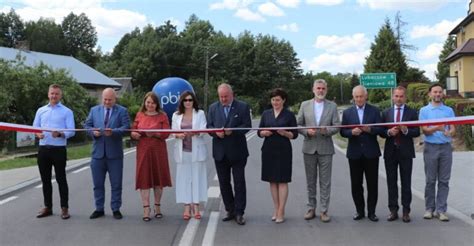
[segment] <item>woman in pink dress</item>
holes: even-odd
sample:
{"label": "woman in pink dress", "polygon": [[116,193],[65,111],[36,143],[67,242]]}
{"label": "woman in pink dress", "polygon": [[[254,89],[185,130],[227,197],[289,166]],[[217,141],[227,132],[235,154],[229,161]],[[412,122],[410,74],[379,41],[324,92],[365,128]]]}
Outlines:
{"label": "woman in pink dress", "polygon": [[137,114],[133,123],[131,135],[133,139],[138,140],[136,166],[136,189],[140,191],[144,212],[143,221],[151,221],[150,215],[151,211],[150,206],[150,188],[154,190],[154,199],[155,218],[163,218],[160,207],[160,203],[163,187],[172,187],[166,144],[166,139],[170,135],[166,133],[148,132],[139,131],[142,129],[170,129],[168,117],[161,109],[158,97],[152,92],[148,92],[145,96],[140,110]]}

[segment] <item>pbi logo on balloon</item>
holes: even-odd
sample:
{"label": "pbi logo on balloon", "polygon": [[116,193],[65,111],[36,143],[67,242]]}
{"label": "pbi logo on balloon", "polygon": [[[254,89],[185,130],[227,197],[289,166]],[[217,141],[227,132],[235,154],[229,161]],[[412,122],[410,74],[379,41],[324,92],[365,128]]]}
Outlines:
{"label": "pbi logo on balloon", "polygon": [[160,102],[163,109],[167,114],[170,120],[176,110],[178,106],[180,95],[185,91],[189,91],[194,92],[192,85],[187,81],[181,78],[177,77],[168,77],[170,78],[165,78],[157,82],[154,86],[152,90],[160,99]]}
{"label": "pbi logo on balloon", "polygon": [[179,100],[179,98],[181,94],[180,92],[177,92],[177,94],[173,94],[170,92],[169,91],[168,95],[160,96],[161,105],[166,105],[170,103],[173,104],[178,104]]}

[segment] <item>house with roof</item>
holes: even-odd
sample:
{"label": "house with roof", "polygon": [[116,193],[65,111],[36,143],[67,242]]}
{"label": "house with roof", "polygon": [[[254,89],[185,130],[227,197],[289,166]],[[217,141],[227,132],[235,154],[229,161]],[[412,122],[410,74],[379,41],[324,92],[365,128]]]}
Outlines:
{"label": "house with roof", "polygon": [[448,35],[456,35],[456,49],[443,60],[450,65],[450,77],[448,77],[446,82],[448,91],[456,91],[460,95],[467,98],[474,98],[474,2],[471,0],[469,4],[468,16],[462,20]]}
{"label": "house with roof", "polygon": [[33,67],[40,65],[42,63],[54,69],[63,69],[69,72],[72,77],[84,88],[87,90],[92,97],[100,98],[103,88],[111,87],[117,90],[123,86],[120,83],[108,77],[71,56],[68,56],[37,52],[27,50],[10,48],[4,47],[0,47],[0,58],[9,61],[16,60],[18,55],[25,59],[24,60],[25,65]]}

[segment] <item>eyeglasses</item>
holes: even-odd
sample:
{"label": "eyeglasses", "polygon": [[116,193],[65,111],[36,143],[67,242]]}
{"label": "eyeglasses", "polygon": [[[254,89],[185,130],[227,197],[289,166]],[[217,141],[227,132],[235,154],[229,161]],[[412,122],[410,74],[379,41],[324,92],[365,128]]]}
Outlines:
{"label": "eyeglasses", "polygon": [[183,102],[193,102],[193,99],[183,99]]}

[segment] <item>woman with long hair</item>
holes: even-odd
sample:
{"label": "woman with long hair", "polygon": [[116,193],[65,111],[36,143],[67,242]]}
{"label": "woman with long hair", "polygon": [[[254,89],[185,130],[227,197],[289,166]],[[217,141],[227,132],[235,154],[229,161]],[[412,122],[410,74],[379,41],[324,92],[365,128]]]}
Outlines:
{"label": "woman with long hair", "polygon": [[148,92],[144,97],[142,105],[133,122],[131,136],[133,139],[138,140],[136,166],[136,189],[140,191],[144,211],[143,220],[147,222],[151,220],[150,197],[150,189],[154,189],[154,202],[155,218],[162,218],[160,204],[163,188],[172,186],[168,160],[168,156],[166,143],[166,139],[169,135],[168,133],[146,132],[139,130],[152,129],[170,129],[169,122],[167,115],[162,110],[158,97],[152,92]]}
{"label": "woman with long hair", "polygon": [[[176,202],[184,204],[183,220],[190,220],[193,211],[195,220],[201,218],[199,203],[207,201],[207,173],[206,169],[207,151],[206,143],[204,138],[206,134],[187,132],[175,134],[176,139],[174,151],[174,157],[177,164],[176,173]],[[203,110],[200,110],[195,94],[188,90],[181,94],[177,110],[172,117],[172,129],[180,130],[181,129],[190,129],[197,130],[206,129],[207,121]]]}

